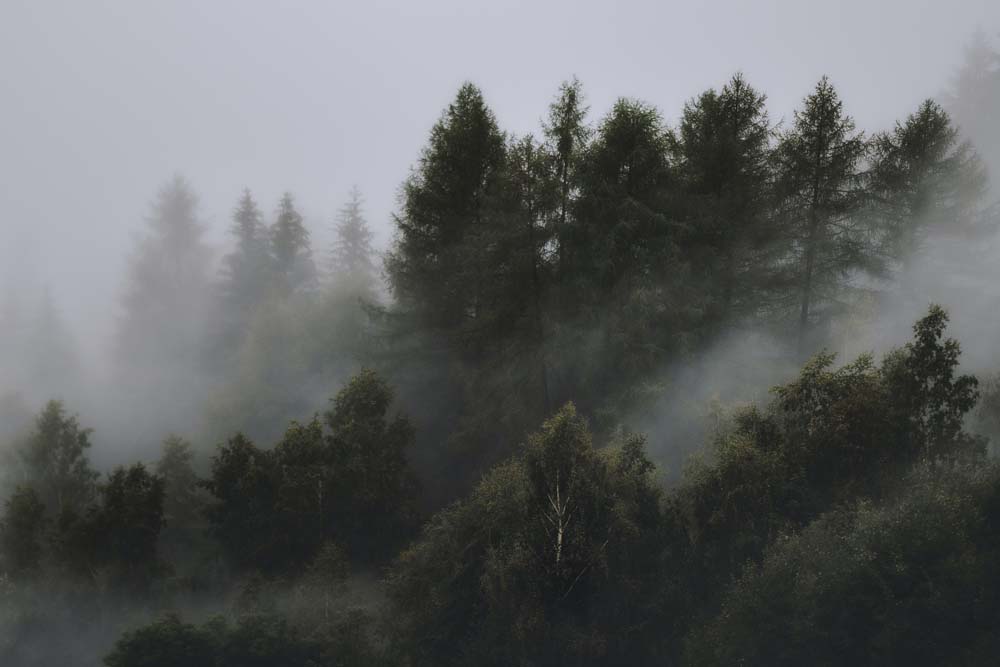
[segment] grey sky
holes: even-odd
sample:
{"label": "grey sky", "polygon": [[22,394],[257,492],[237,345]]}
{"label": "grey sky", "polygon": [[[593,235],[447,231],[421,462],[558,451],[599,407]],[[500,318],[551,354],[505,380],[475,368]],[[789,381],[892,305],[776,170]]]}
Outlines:
{"label": "grey sky", "polygon": [[266,211],[272,211],[282,190],[293,191],[319,242],[352,183],[361,186],[381,246],[389,239],[395,192],[426,139],[428,129],[464,79],[480,84],[505,130],[534,131],[560,81],[576,74],[584,83],[595,119],[619,96],[637,96],[657,105],[673,123],[685,100],[742,69],[753,84],[767,93],[773,118],[787,117],[820,75],[829,73],[861,128],[884,128],[942,89],[961,54],[961,45],[978,26],[993,34],[1000,29],[1000,2],[990,0],[937,1],[915,0],[826,2],[773,0],[765,2],[544,2],[445,0],[401,2],[250,2],[245,0],[101,1],[1,0],[0,9],[0,237],[0,296],[15,279],[29,291],[48,283],[61,309],[91,343],[111,331],[127,253],[155,189],[175,171],[185,175],[200,195],[212,242],[222,244],[230,210],[243,186],[250,187]]}

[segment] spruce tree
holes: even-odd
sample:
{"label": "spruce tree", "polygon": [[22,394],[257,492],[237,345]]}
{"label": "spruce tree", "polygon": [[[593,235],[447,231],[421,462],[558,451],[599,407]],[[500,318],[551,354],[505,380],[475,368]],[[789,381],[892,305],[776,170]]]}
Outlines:
{"label": "spruce tree", "polygon": [[[145,235],[140,241],[130,261],[117,338],[117,359],[122,389],[127,389],[130,397],[139,400],[138,394],[148,390],[156,394],[181,382],[186,386],[186,395],[190,396],[190,375],[201,363],[211,287],[212,252],[203,240],[204,229],[197,216],[197,199],[183,178],[176,176],[160,190],[146,221]],[[151,378],[156,378],[156,387],[152,386]]]}
{"label": "spruce tree", "polygon": [[963,61],[954,75],[946,100],[946,105],[961,133],[963,139],[971,141],[989,168],[994,199],[1000,186],[1000,132],[996,132],[996,119],[1000,114],[1000,47],[982,31],[977,31],[965,48]]}
{"label": "spruce tree", "polygon": [[280,200],[276,219],[270,229],[270,248],[275,270],[281,289],[288,293],[310,290],[316,286],[317,276],[312,256],[309,232],[304,225],[302,216],[296,209],[292,195],[286,192]]}
{"label": "spruce tree", "polygon": [[271,277],[268,250],[267,230],[262,220],[262,215],[249,189],[244,189],[232,216],[233,223],[230,232],[235,241],[235,247],[224,259],[223,297],[227,308],[227,315],[236,327],[246,323],[266,295]]}

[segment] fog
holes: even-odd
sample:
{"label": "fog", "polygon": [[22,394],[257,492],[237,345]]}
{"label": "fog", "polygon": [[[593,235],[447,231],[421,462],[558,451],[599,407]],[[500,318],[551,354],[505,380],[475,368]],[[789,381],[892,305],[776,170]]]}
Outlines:
{"label": "fog", "polygon": [[[201,622],[220,612],[244,619],[246,597],[315,634],[376,653],[399,638],[385,630],[401,607],[380,577],[425,520],[471,489],[563,403],[576,401],[602,447],[624,429],[642,432],[664,494],[683,487],[683,468],[744,405],[767,405],[771,386],[793,379],[808,355],[825,347],[842,362],[871,351],[878,358],[910,339],[912,325],[936,302],[951,313],[948,334],[962,342],[961,370],[987,379],[1000,371],[1000,84],[986,104],[955,80],[974,40],[1000,51],[1000,2],[980,1],[557,2],[438,0],[419,2],[198,2],[4,0],[0,13],[0,508],[28,475],[27,432],[48,399],[60,399],[92,434],[79,517],[57,524],[53,508],[27,532],[47,535],[17,581],[8,539],[0,556],[0,662],[8,648],[26,664],[47,664],[71,654],[94,665],[126,630],[170,608]],[[839,309],[796,348],[797,305],[769,294],[797,289],[760,280],[759,316],[710,319],[719,275],[698,278],[696,261],[682,256],[677,277],[651,270],[637,287],[621,274],[605,293],[599,281],[539,287],[539,263],[558,275],[556,204],[541,214],[550,239],[536,248],[534,220],[496,265],[516,266],[529,242],[534,283],[518,273],[489,297],[502,304],[485,319],[496,335],[460,325],[444,333],[432,323],[408,332],[407,269],[399,259],[404,223],[432,133],[466,81],[478,85],[504,136],[543,135],[549,105],[573,76],[582,83],[592,130],[626,97],[658,108],[667,129],[677,130],[686,105],[709,88],[719,90],[739,71],[765,97],[775,144],[824,74],[866,137],[893,129],[929,97],[939,101],[988,168],[983,195],[972,202],[974,223],[958,230],[935,229],[883,273],[845,270],[832,301]],[[346,457],[350,438],[400,447],[385,459],[401,491],[362,521],[349,493],[338,489],[337,528],[311,544],[301,529],[264,565],[238,560],[260,544],[241,545],[205,510],[245,496],[206,485],[210,457],[238,430],[271,453],[281,441],[294,461],[267,464],[308,475],[291,493],[317,488],[320,532],[327,530],[327,479],[355,490],[331,461],[296,463],[296,438],[312,438]],[[99,551],[66,552],[79,526],[108,510],[111,466],[156,460],[168,434],[187,437],[178,483],[162,460],[157,474],[167,480],[144,572]],[[442,293],[488,282],[495,276],[466,258]],[[359,404],[379,407],[374,434],[351,431]],[[494,261],[493,248],[470,233],[465,253]],[[363,401],[328,402],[344,387],[373,392]],[[89,595],[97,601],[96,621],[75,628]],[[76,643],[44,641],[45,628],[74,633]],[[572,302],[590,289],[597,316]],[[245,214],[246,238],[232,233],[237,209]],[[373,366],[389,380],[384,387],[358,370]],[[271,497],[249,514],[284,507]],[[501,197],[488,215],[512,215]],[[167,266],[165,247],[186,261]],[[763,252],[779,274],[786,261]],[[354,260],[335,259],[349,241]],[[398,410],[413,424],[385,421]],[[0,521],[0,538],[15,529]]]}
{"label": "fog", "polygon": [[915,2],[618,3],[440,2],[297,3],[282,8],[263,2],[37,2],[7,0],[0,11],[0,94],[5,104],[0,133],[0,246],[3,250],[2,292],[32,293],[47,285],[95,364],[103,358],[121,293],[125,258],[156,188],[175,171],[184,174],[201,198],[201,215],[217,248],[224,244],[230,209],[242,187],[250,187],[269,214],[282,191],[293,190],[317,240],[321,240],[349,188],[356,183],[366,195],[370,222],[382,247],[389,241],[396,190],[416,159],[430,126],[464,79],[480,84],[504,127],[518,133],[537,131],[541,114],[559,82],[575,74],[585,84],[593,116],[601,116],[618,96],[636,96],[656,105],[672,123],[686,100],[741,69],[768,97],[773,117],[787,117],[821,73],[830,74],[861,128],[886,128],[945,86],[973,29],[1000,25],[1000,7],[988,0],[955,3]]}

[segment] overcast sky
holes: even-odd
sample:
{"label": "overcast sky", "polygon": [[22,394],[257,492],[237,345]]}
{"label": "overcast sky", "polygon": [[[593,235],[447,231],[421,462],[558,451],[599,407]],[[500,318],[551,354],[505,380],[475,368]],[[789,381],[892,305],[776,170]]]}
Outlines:
{"label": "overcast sky", "polygon": [[584,82],[595,120],[620,96],[635,96],[657,105],[672,124],[686,99],[742,70],[753,84],[767,93],[773,119],[787,118],[821,74],[829,74],[861,128],[881,129],[943,89],[972,30],[1000,31],[1000,3],[996,0],[641,2],[406,1],[252,2],[245,0],[119,0],[0,0],[0,282],[0,297],[14,285],[30,292],[47,283],[64,314],[91,344],[112,330],[126,257],[155,191],[174,171],[185,175],[201,197],[201,213],[214,243],[222,245],[232,206],[243,187],[249,187],[269,214],[283,190],[292,190],[319,243],[352,183],[368,197],[368,216],[382,246],[389,240],[396,190],[424,144],[430,127],[464,79],[479,83],[506,131],[535,131],[559,83],[575,74]]}

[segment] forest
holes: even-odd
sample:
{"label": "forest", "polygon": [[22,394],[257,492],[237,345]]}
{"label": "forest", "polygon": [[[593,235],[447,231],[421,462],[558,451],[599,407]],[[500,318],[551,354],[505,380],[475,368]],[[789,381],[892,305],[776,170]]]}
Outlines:
{"label": "forest", "polygon": [[[263,203],[249,189],[234,194],[225,256],[214,257],[194,184],[177,174],[156,192],[128,260],[108,377],[87,373],[54,299],[0,305],[0,664],[166,667],[445,665],[989,665],[1000,652],[1000,357],[996,340],[960,340],[948,316],[994,284],[1000,227],[1000,52],[981,34],[971,42],[948,93],[923,102],[889,128],[858,128],[834,80],[819,77],[789,119],[773,119],[764,93],[742,72],[691,98],[670,124],[656,106],[625,96],[600,113],[590,109],[584,84],[572,77],[556,89],[536,134],[507,133],[478,86],[465,82],[445,105],[398,192],[390,248],[377,249],[360,189],[349,190],[326,245],[316,244],[293,192]],[[922,284],[954,277],[950,302],[930,303]],[[892,345],[865,349],[877,324]],[[981,350],[969,362],[959,343]]]}

